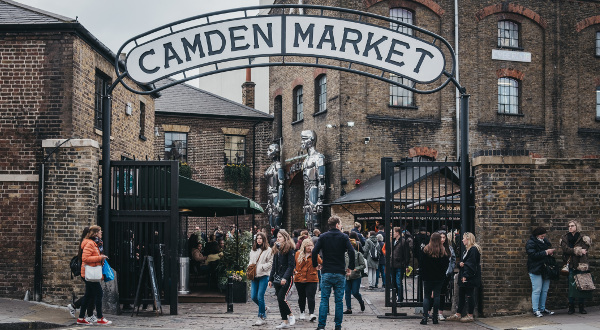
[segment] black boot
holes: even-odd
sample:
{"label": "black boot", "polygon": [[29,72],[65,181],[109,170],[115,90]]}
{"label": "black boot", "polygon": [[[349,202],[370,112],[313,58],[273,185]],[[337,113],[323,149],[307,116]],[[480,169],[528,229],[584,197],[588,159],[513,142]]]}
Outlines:
{"label": "black boot", "polygon": [[360,308],[363,313],[365,310],[365,305],[363,300],[361,300],[363,299],[359,300]]}
{"label": "black boot", "polygon": [[428,317],[425,315],[420,322],[421,325],[427,325],[427,321]]}
{"label": "black boot", "polygon": [[570,315],[575,313],[575,309],[574,304],[569,304],[568,307],[568,314]]}
{"label": "black boot", "polygon": [[582,314],[587,314],[587,312],[584,307],[584,305],[585,304],[581,303],[579,305],[579,313]]}
{"label": "black boot", "polygon": [[432,315],[432,323],[435,324],[439,324],[438,317],[437,313],[436,315]]}

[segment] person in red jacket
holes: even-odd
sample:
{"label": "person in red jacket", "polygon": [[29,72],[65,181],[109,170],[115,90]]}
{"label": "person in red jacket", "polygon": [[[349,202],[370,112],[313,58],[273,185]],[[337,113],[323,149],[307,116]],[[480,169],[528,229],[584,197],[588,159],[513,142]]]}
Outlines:
{"label": "person in red jacket", "polygon": [[103,291],[100,282],[91,282],[85,280],[85,265],[94,266],[101,266],[108,257],[103,253],[102,234],[101,226],[91,226],[85,239],[81,242],[82,255],[81,276],[86,284],[86,288],[79,316],[77,320],[77,324],[82,325],[90,325],[92,324],[85,319],[85,313],[87,305],[94,300],[97,313],[97,319],[96,324],[101,325],[107,325],[113,323],[102,316],[102,301]]}
{"label": "person in red jacket", "polygon": [[[317,286],[319,281],[317,268],[313,267],[312,262],[312,252],[314,245],[311,239],[307,238],[302,241],[300,249],[296,252],[295,256],[296,264],[294,272],[294,280],[298,294],[298,300],[300,311],[300,320],[304,320],[306,318],[305,311],[306,302],[308,301],[309,319],[312,322],[316,321],[317,317],[314,313],[315,307],[315,297],[317,290]],[[322,260],[320,256],[318,256],[318,265],[322,264]]]}

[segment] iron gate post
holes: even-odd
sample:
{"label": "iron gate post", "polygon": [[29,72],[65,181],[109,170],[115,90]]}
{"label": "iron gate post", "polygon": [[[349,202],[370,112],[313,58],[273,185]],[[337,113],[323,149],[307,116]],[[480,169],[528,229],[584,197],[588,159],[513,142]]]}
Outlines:
{"label": "iron gate post", "polygon": [[461,236],[466,232],[472,230],[470,227],[469,214],[469,175],[470,177],[469,168],[469,99],[470,95],[463,93],[461,95],[460,130],[461,141],[460,160],[460,201],[461,223]]}
{"label": "iron gate post", "polygon": [[110,231],[109,224],[111,178],[110,171],[111,167],[110,160],[110,143],[112,96],[111,97],[112,90],[119,81],[118,79],[110,88],[103,93],[102,98],[102,198],[102,230],[106,233],[103,238],[103,245],[108,254],[110,250]]}

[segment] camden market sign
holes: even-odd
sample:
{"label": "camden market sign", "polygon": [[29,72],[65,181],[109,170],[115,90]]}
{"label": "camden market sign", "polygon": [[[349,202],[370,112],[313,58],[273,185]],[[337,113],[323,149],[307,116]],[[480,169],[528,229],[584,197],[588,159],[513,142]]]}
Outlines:
{"label": "camden market sign", "polygon": [[[197,16],[160,27],[128,40],[119,51],[130,49],[126,58],[123,72],[116,64],[116,71],[119,76],[127,76],[138,83],[149,84],[177,74],[182,74],[184,78],[176,83],[216,73],[250,67],[271,66],[308,66],[329,68],[361,74],[401,86],[418,93],[432,93],[444,87],[454,77],[455,59],[451,46],[442,38],[424,29],[385,17],[344,8],[304,5],[273,5],[235,9]],[[240,59],[248,59],[248,65],[219,68],[219,64]],[[271,8],[271,15],[248,17],[248,10]],[[244,12],[244,17],[218,20],[214,17],[235,12]],[[427,90],[421,90],[413,84],[431,84],[440,86]],[[271,57],[270,62],[253,64],[252,59],[259,57]],[[307,14],[285,14],[294,8],[302,8]],[[305,61],[294,62],[292,56],[301,56]],[[420,37],[403,33],[407,28]],[[394,77],[407,78],[411,83],[403,85],[403,80]],[[154,90],[155,91],[170,87],[173,83]],[[199,73],[201,67],[210,68]],[[314,58],[314,62],[306,61],[307,58]],[[446,60],[446,56],[451,58],[450,64]],[[324,61],[319,59],[329,59],[335,61]]]}

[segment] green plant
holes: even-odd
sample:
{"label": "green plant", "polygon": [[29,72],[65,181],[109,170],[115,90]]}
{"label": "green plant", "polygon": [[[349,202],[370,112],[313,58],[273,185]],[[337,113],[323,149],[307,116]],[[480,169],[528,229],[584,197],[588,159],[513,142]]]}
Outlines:
{"label": "green plant", "polygon": [[179,175],[183,176],[190,179],[192,178],[192,170],[188,163],[184,162],[180,162],[179,165]]}
{"label": "green plant", "polygon": [[228,275],[239,274],[240,270],[243,272],[242,279],[244,282],[246,279],[245,271],[249,261],[249,255],[252,245],[252,235],[249,231],[245,231],[225,241],[225,245],[221,259],[217,268],[217,272],[220,284],[225,284],[227,280]]}
{"label": "green plant", "polygon": [[250,179],[250,169],[247,165],[243,164],[228,164],[224,166],[224,180],[229,183],[233,186],[234,190],[237,190],[240,185],[245,186],[249,185]]}

